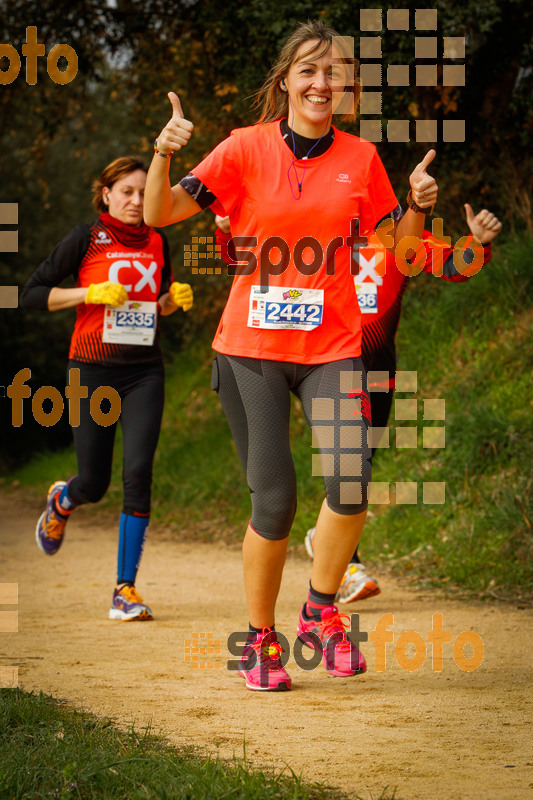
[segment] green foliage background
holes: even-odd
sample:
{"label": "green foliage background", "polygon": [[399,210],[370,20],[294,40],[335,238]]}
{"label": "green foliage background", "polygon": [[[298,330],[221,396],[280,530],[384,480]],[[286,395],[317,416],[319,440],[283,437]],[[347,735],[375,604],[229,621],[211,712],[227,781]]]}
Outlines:
{"label": "green foliage background", "polygon": [[[369,527],[365,545],[372,556],[405,559],[437,581],[458,580],[473,589],[506,594],[508,586],[532,580],[525,565],[531,562],[531,420],[527,383],[531,370],[531,235],[533,231],[533,158],[530,145],[533,122],[533,8],[529,0],[490,0],[481,6],[476,0],[440,0],[431,5],[438,10],[438,31],[419,35],[466,36],[466,83],[464,87],[387,87],[384,81],[382,120],[395,119],[414,119],[466,119],[466,142],[438,144],[434,172],[440,187],[438,211],[453,241],[465,232],[462,203],[492,209],[506,226],[491,267],[464,287],[452,287],[431,279],[413,281],[406,296],[404,318],[399,335],[400,367],[423,371],[425,397],[447,397],[449,448],[430,459],[425,451],[380,454],[376,462],[375,480],[420,479],[426,474],[446,475],[451,499],[444,510],[396,507]],[[172,162],[172,180],[177,181],[235,126],[254,123],[253,94],[259,88],[283,39],[300,21],[317,16],[332,24],[341,34],[354,36],[356,56],[361,35],[358,10],[373,5],[366,2],[272,2],[131,0],[127,2],[0,0],[0,42],[9,42],[21,53],[27,25],[36,25],[47,52],[57,43],[69,43],[79,55],[79,73],[71,83],[60,87],[48,78],[45,59],[39,59],[37,85],[28,86],[23,71],[13,83],[0,86],[0,202],[19,203],[19,253],[0,253],[0,285],[23,285],[33,270],[74,225],[93,217],[88,194],[93,177],[112,159],[127,152],[151,159],[152,141],[169,118],[168,90],[178,91],[186,116],[195,123],[195,134],[188,147]],[[194,235],[212,235],[214,219],[209,211],[168,230],[176,277],[194,284],[195,310],[163,320],[168,379],[165,426],[156,464],[155,507],[158,520],[169,526],[204,525],[207,537],[234,526],[239,529],[248,512],[248,496],[216,397],[208,392],[209,343],[229,288],[228,276],[190,276],[182,266],[183,246]],[[51,314],[15,309],[0,312],[1,365],[0,386],[7,386],[21,367],[32,369],[32,389],[49,384],[62,388],[74,312]],[[16,474],[25,484],[40,484],[52,469],[75,469],[66,419],[49,430],[34,423],[27,400],[23,426],[12,428],[10,403],[0,396],[1,470],[5,475],[41,454]],[[295,458],[301,479],[301,504],[295,532],[300,537],[314,518],[321,488],[307,480],[309,448],[304,422],[296,405],[293,427]],[[409,172],[427,150],[426,143],[383,143],[377,145],[400,200],[406,193]],[[388,64],[414,64],[414,2],[380,4],[385,22],[387,9],[410,8],[410,31],[382,31],[384,75]],[[120,502],[120,466],[117,460],[114,483],[104,504]],[[343,120],[338,124],[357,134],[360,123]],[[208,523],[193,516],[197,508],[208,509]]]}
{"label": "green foliage background", "polygon": [[[38,83],[30,86],[25,81],[24,58],[19,76],[10,84],[0,86],[0,202],[19,203],[19,254],[0,253],[0,285],[24,284],[31,272],[74,225],[93,217],[88,195],[92,179],[110,159],[128,152],[150,158],[153,140],[170,115],[166,91],[178,91],[186,116],[195,123],[195,134],[189,146],[174,160],[172,178],[177,181],[235,126],[252,123],[257,117],[250,100],[263,81],[280,44],[298,22],[314,16],[330,23],[343,35],[354,36],[356,56],[359,52],[359,8],[368,8],[368,2],[298,2],[288,0],[283,4],[254,0],[244,3],[233,0],[184,0],[170,3],[160,0],[76,1],[0,0],[0,41],[11,44],[21,54],[27,26],[35,25],[48,54],[53,45],[64,42],[75,48],[80,65],[75,80],[61,87],[48,78],[45,58],[38,58]],[[435,171],[440,188],[438,211],[452,237],[464,231],[462,202],[490,207],[512,231],[533,230],[533,158],[531,154],[533,67],[533,8],[528,0],[492,0],[481,7],[475,0],[438,0],[438,36],[466,36],[466,85],[462,87],[383,87],[383,119],[466,119],[466,143],[439,143]],[[19,309],[0,314],[2,350],[1,385],[7,385],[21,366],[31,367],[34,388],[47,383],[64,387],[64,364],[74,312],[44,316]],[[168,349],[173,351],[206,327],[213,329],[228,289],[228,277],[193,279],[198,300],[196,313],[167,327]],[[11,430],[2,407],[3,448],[6,461],[22,457],[37,444],[54,444],[68,439],[67,426],[57,426],[51,436],[27,419],[20,431]],[[413,141],[406,144],[383,142],[378,148],[400,199],[405,195],[409,173],[428,148]],[[414,64],[414,11],[419,3],[381,3],[384,24],[388,8],[410,8],[410,31],[382,31],[384,75],[386,64]],[[181,267],[183,246],[193,234],[213,232],[212,214],[208,211],[169,231],[176,274],[187,276]],[[359,122],[345,122],[341,124],[357,134]]]}

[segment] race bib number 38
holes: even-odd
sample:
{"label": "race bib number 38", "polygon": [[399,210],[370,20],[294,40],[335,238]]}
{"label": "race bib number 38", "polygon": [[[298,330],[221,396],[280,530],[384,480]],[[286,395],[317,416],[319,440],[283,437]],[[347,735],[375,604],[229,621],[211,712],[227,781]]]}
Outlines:
{"label": "race bib number 38", "polygon": [[317,328],[322,322],[324,302],[324,290],[277,287],[269,287],[268,292],[261,291],[261,286],[251,286],[248,322],[249,327],[265,329],[287,329],[311,331]]}
{"label": "race bib number 38", "polygon": [[123,305],[116,307],[106,305],[104,317],[104,323],[102,340],[106,343],[144,345],[152,345],[154,341],[156,325],[156,302],[150,301],[132,301],[128,300]]}

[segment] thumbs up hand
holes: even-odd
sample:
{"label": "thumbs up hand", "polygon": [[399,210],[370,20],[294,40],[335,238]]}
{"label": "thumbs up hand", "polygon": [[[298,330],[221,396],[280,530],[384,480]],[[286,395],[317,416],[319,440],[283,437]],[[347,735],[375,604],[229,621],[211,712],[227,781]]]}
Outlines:
{"label": "thumbs up hand", "polygon": [[470,204],[465,204],[466,217],[468,226],[471,232],[478,240],[481,244],[489,244],[500,232],[502,228],[502,224],[494,214],[483,208],[476,216]]}
{"label": "thumbs up hand", "polygon": [[417,206],[421,208],[430,208],[435,204],[437,199],[438,187],[434,178],[427,173],[427,168],[436,156],[436,150],[430,149],[424,158],[414,169],[409,178],[412,197]]}
{"label": "thumbs up hand", "polygon": [[164,155],[169,155],[187,145],[192,133],[194,127],[193,123],[185,119],[183,113],[179,97],[173,92],[169,92],[168,97],[172,106],[172,117],[160,134],[157,139],[157,150]]}

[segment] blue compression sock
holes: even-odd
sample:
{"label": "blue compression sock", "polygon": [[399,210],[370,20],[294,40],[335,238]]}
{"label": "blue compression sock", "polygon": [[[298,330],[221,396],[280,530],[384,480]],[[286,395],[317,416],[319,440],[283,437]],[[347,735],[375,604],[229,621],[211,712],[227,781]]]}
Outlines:
{"label": "blue compression sock", "polygon": [[142,554],[148,525],[151,516],[138,516],[127,514],[122,512],[120,517],[119,538],[117,570],[117,583],[130,583],[134,585]]}

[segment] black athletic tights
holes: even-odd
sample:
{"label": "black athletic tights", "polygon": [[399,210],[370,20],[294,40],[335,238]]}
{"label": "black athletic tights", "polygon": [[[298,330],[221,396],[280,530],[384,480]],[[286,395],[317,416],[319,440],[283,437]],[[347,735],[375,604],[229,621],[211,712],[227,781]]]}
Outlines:
{"label": "black athletic tights", "polygon": [[245,471],[252,498],[252,528],[266,539],[282,539],[288,536],[296,510],[296,476],[289,443],[290,392],[300,398],[307,421],[312,430],[316,455],[309,454],[309,465],[313,464],[313,474],[323,476],[328,506],[337,513],[347,515],[362,512],[367,506],[367,489],[371,476],[371,456],[367,433],[370,425],[366,375],[361,359],[346,359],[318,365],[311,365],[220,355],[214,361],[212,388],[217,390]]}
{"label": "black athletic tights", "polygon": [[[106,492],[110,482],[116,423],[106,427],[95,422],[90,412],[90,399],[96,388],[108,385],[117,391],[121,399],[121,411],[120,416],[123,438],[123,484],[124,490],[123,511],[128,514],[146,514],[150,513],[152,466],[160,430],[164,400],[164,369],[162,364],[106,366],[70,361],[67,368],[80,368],[80,385],[88,387],[88,398],[80,400],[80,425],[72,428],[78,463],[78,474],[69,483],[69,495],[72,501],[78,505],[98,502]],[[105,399],[101,405],[102,412],[107,412]]]}

